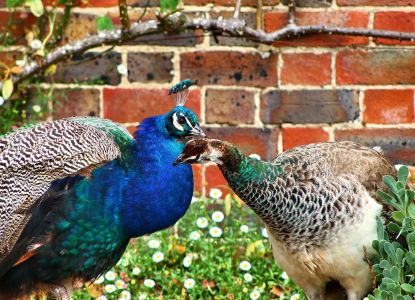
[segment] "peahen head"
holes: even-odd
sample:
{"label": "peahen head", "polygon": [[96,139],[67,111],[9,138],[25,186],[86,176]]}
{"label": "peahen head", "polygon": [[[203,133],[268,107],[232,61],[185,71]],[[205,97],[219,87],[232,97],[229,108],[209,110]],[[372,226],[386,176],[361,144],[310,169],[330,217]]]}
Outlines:
{"label": "peahen head", "polygon": [[165,115],[165,120],[166,128],[169,134],[170,135],[179,138],[190,136],[199,136],[203,137],[207,136],[203,132],[199,124],[199,121],[195,113],[189,109],[183,106],[177,106]]}

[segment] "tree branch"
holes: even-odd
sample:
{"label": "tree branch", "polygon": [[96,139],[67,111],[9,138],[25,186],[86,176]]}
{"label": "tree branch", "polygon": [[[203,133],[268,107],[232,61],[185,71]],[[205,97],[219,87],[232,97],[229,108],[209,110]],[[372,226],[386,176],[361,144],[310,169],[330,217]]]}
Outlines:
{"label": "tree branch", "polygon": [[127,4],[127,0],[119,0],[119,13],[123,31],[128,31],[128,30],[130,27],[130,22],[128,12]]}
{"label": "tree branch", "polygon": [[243,37],[247,39],[261,43],[271,43],[282,39],[314,34],[331,34],[372,37],[399,40],[404,40],[415,41],[415,33],[406,33],[394,31],[374,30],[362,28],[344,28],[332,27],[321,25],[299,26],[293,24],[289,24],[281,29],[267,33],[260,29],[256,29],[246,26],[245,22],[236,18],[226,19],[205,19],[183,20],[184,16],[179,13],[175,13],[166,17],[166,22],[162,22],[154,20],[134,23],[128,29],[123,32],[119,29],[107,31],[102,31],[97,34],[58,48],[47,54],[44,58],[37,61],[33,61],[25,66],[22,73],[18,75],[14,75],[12,79],[15,84],[45,69],[50,65],[54,64],[74,54],[84,52],[89,49],[104,45],[116,45],[143,35],[153,34],[162,32],[166,32],[163,23],[167,23],[174,28],[179,28],[183,31],[188,30],[202,29],[211,32],[223,32],[235,37]]}

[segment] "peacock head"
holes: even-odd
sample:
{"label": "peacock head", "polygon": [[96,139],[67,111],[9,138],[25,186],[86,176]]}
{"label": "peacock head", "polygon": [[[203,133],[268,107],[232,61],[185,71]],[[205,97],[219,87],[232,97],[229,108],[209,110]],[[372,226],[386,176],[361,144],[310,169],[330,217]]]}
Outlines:
{"label": "peacock head", "polygon": [[197,117],[194,112],[187,108],[183,106],[177,106],[165,115],[166,128],[169,134],[175,137],[180,138],[191,136],[197,136],[204,137],[206,136],[200,126],[199,121]]}
{"label": "peacock head", "polygon": [[223,164],[225,159],[235,146],[229,143],[222,141],[214,139],[199,138],[190,140],[186,143],[185,147],[181,154],[173,164],[176,165],[185,163],[192,164],[201,164],[209,162],[213,162],[219,165]]}

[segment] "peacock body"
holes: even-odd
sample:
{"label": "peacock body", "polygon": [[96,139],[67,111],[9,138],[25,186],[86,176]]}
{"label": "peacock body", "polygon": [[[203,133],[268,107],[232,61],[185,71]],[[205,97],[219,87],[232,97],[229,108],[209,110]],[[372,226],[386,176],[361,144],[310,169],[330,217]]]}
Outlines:
{"label": "peacock body", "polygon": [[[380,216],[384,208],[381,200],[376,198],[376,190],[384,187],[382,180],[383,175],[395,175],[395,169],[382,154],[374,150],[352,142],[324,143],[314,144],[298,147],[280,154],[277,158],[269,162],[247,157],[234,145],[217,140],[198,139],[188,142],[183,153],[175,163],[199,163],[211,161],[217,163],[229,184],[238,196],[260,216],[265,223],[269,234],[274,257],[278,263],[297,284],[302,288],[309,299],[326,299],[329,295],[325,286],[332,281],[337,281],[345,289],[349,300],[362,299],[372,287],[372,278],[365,251],[371,251],[372,241],[377,238],[377,228],[376,217]],[[341,299],[341,292],[332,299]]]}
{"label": "peacock body", "polygon": [[166,114],[145,119],[139,126],[133,137],[118,125],[110,121],[97,118],[74,118],[51,122],[18,131],[0,138],[0,167],[3,171],[0,180],[0,231],[2,238],[0,242],[0,299],[9,299],[26,295],[39,290],[50,292],[59,298],[69,298],[70,290],[76,283],[92,280],[116,264],[131,238],[154,232],[172,226],[187,210],[193,194],[193,178],[190,166],[173,166],[174,161],[183,149],[184,145],[179,139],[191,135],[203,135],[196,116],[191,110],[179,105]]}

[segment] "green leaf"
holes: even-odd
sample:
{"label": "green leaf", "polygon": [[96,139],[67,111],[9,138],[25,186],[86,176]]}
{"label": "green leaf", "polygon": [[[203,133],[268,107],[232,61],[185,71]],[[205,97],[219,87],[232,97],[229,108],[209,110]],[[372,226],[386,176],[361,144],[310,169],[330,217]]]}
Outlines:
{"label": "green leaf", "polygon": [[409,251],[414,252],[415,252],[415,233],[414,231],[410,233],[406,236],[407,244],[408,242]]}
{"label": "green leaf", "polygon": [[399,271],[398,267],[394,266],[394,268],[393,266],[390,273],[391,275],[391,279],[395,281],[395,282],[399,282],[400,281],[399,278],[400,271]]}
{"label": "green leaf", "polygon": [[111,19],[107,16],[101,16],[97,18],[96,22],[97,28],[99,31],[108,30],[112,30],[113,28],[113,24]]}
{"label": "green leaf", "polygon": [[408,207],[408,213],[411,218],[415,219],[415,204],[411,203],[410,203]]}
{"label": "green leaf", "polygon": [[384,183],[388,186],[391,191],[395,193],[396,191],[397,193],[397,189],[396,184],[397,184],[395,180],[392,176],[388,175],[384,176],[383,179]]}
{"label": "green leaf", "polygon": [[398,234],[397,238],[399,238],[399,236],[403,233],[404,233],[409,229],[410,225],[410,218],[406,217],[405,217],[402,222],[402,227],[399,233]]}
{"label": "green leaf", "polygon": [[179,3],[179,0],[160,0],[160,6],[161,12],[164,12],[168,10],[173,11],[176,9]]}
{"label": "green leaf", "polygon": [[415,294],[415,287],[409,284],[405,283],[403,283],[402,285],[401,283],[401,288],[405,291],[410,293]]}
{"label": "green leaf", "polygon": [[399,181],[406,185],[407,180],[409,173],[409,171],[407,167],[405,166],[403,166],[399,168],[397,176]]}
{"label": "green leaf", "polygon": [[42,16],[44,12],[44,8],[43,4],[41,0],[26,0],[25,3],[26,5],[30,7],[31,12],[37,17],[38,17]]}
{"label": "green leaf", "polygon": [[6,7],[9,8],[13,8],[23,4],[23,0],[6,0]]}
{"label": "green leaf", "polygon": [[389,205],[393,206],[395,208],[400,209],[399,205],[398,204],[394,198],[394,197],[380,190],[377,191],[377,196],[384,200],[384,202],[388,204]]}
{"label": "green leaf", "polygon": [[392,218],[396,221],[400,223],[402,223],[405,217],[404,216],[402,212],[400,211],[396,211],[392,212]]}
{"label": "green leaf", "polygon": [[3,82],[2,91],[3,98],[6,100],[7,99],[12,95],[14,88],[14,87],[13,83],[11,79],[8,79]]}
{"label": "green leaf", "polygon": [[395,223],[392,222],[388,224],[387,225],[388,230],[396,233],[400,232],[400,228],[401,230],[400,226],[399,226]]}
{"label": "green leaf", "polygon": [[382,221],[380,217],[378,215],[376,218],[377,226],[378,241],[379,240],[384,240],[384,226]]}

